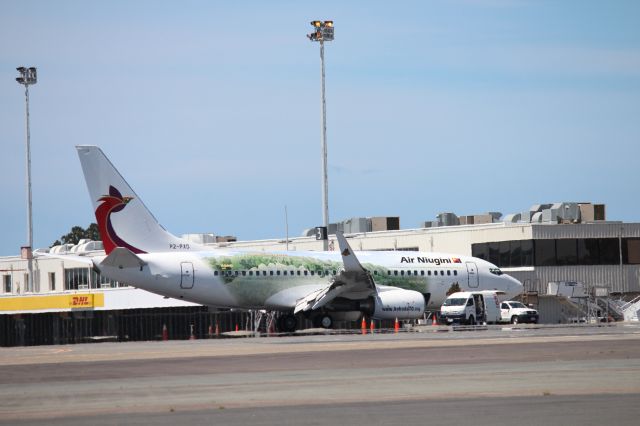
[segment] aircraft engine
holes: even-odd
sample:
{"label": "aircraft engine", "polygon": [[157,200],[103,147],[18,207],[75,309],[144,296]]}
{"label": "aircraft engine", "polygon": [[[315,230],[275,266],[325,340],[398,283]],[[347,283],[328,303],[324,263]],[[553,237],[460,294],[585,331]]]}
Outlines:
{"label": "aircraft engine", "polygon": [[425,303],[424,296],[417,291],[400,289],[384,291],[379,292],[375,300],[375,307],[373,317],[379,319],[413,319],[420,318],[423,314],[425,310]]}

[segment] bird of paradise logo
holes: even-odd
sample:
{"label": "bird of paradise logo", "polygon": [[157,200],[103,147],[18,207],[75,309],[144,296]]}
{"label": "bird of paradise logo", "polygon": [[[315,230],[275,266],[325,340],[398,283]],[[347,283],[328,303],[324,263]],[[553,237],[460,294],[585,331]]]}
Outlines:
{"label": "bird of paradise logo", "polygon": [[111,214],[122,211],[133,198],[129,196],[123,196],[118,189],[113,186],[109,186],[109,195],[104,195],[98,199],[101,203],[97,208],[95,213],[99,229],[103,242],[106,254],[108,254],[117,247],[124,247],[137,254],[145,253],[145,252],[129,244],[119,237],[115,231],[111,219]]}

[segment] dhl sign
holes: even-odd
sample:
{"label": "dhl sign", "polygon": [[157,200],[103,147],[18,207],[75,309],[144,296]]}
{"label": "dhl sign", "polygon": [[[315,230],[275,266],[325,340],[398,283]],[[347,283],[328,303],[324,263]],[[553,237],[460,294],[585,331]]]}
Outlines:
{"label": "dhl sign", "polygon": [[79,294],[38,295],[22,296],[0,297],[0,312],[5,311],[29,311],[83,309],[91,309],[100,307],[104,307],[104,293],[81,293]]}
{"label": "dhl sign", "polygon": [[77,295],[69,296],[69,307],[73,309],[74,308],[84,308],[93,307],[93,294],[89,294],[87,295]]}

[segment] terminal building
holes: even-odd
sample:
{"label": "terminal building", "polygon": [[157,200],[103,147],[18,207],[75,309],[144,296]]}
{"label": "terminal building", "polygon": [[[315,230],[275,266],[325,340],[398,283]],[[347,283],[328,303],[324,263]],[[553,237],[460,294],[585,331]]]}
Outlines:
{"label": "terminal building", "polygon": [[[637,312],[640,289],[640,224],[606,221],[604,205],[588,203],[536,204],[525,212],[504,216],[495,212],[478,215],[458,216],[452,213],[441,213],[436,221],[422,223],[419,228],[401,229],[398,217],[353,218],[329,226],[329,250],[337,249],[336,230],[344,232],[355,250],[392,250],[441,252],[475,256],[493,263],[523,283],[525,301],[543,308],[545,297],[557,297],[558,283],[579,283],[585,297],[601,296],[614,301],[611,314],[622,320],[634,320],[633,316],[625,316],[617,308],[630,307]],[[250,328],[251,313],[211,311],[208,307],[156,295],[101,277],[96,271],[72,260],[38,256],[33,259],[33,288],[27,288],[27,260],[20,257],[0,257],[0,346],[67,343],[106,339],[123,340],[149,340],[168,335],[172,338],[207,337],[219,332]],[[237,241],[232,237],[217,237],[211,234],[191,234],[183,237],[214,247],[263,251],[278,250],[322,250],[323,242],[316,239],[314,230],[309,230],[297,238],[250,241]],[[584,314],[574,303],[556,304],[540,313],[542,322],[568,322]],[[58,246],[51,249],[52,253],[70,252],[76,255],[94,256],[103,254],[100,242],[84,241],[75,246]],[[598,309],[609,311],[608,303]]]}

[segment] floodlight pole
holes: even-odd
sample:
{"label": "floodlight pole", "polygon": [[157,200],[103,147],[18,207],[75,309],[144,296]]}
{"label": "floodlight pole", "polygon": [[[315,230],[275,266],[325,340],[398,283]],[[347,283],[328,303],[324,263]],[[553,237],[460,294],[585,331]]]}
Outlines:
{"label": "floodlight pole", "polygon": [[20,67],[16,69],[20,72],[21,76],[16,79],[18,83],[25,86],[26,129],[26,174],[27,196],[27,240],[26,255],[28,265],[27,292],[33,292],[34,288],[33,283],[33,264],[32,259],[33,237],[32,214],[32,194],[31,171],[30,136],[29,91],[29,85],[37,83],[37,72],[35,67],[26,68]]}
{"label": "floodlight pole", "polygon": [[[322,198],[323,220],[323,225],[327,230],[327,238],[328,236],[329,217],[328,198],[328,182],[327,159],[326,124],[326,109],[325,86],[324,42],[325,41],[332,41],[334,38],[334,28],[333,21],[312,21],[311,24],[316,31],[306,36],[312,41],[318,41],[320,45],[321,73],[321,152],[322,174]],[[328,238],[323,239],[323,250],[328,251]]]}
{"label": "floodlight pole", "polygon": [[[329,218],[328,195],[328,178],[327,155],[326,126],[326,109],[325,86],[325,75],[324,52],[324,42],[321,38],[320,43],[321,73],[321,141],[322,163],[323,178],[322,183],[322,195],[323,217],[323,226],[327,228],[327,237],[328,235]],[[323,250],[328,251],[328,238],[323,240]]]}

